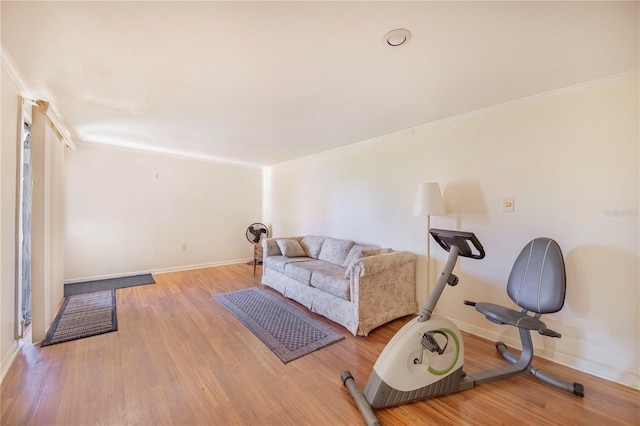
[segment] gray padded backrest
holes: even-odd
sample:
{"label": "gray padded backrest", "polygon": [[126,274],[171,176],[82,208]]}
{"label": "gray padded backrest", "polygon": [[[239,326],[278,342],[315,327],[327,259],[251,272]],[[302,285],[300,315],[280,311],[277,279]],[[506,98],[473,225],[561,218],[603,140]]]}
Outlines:
{"label": "gray padded backrest", "polygon": [[538,238],[533,240],[524,247],[515,262],[510,274],[507,286],[507,292],[510,298],[519,306],[527,311],[539,313],[551,313],[559,311],[564,304],[566,283],[563,257],[560,248],[556,242],[548,238]]}

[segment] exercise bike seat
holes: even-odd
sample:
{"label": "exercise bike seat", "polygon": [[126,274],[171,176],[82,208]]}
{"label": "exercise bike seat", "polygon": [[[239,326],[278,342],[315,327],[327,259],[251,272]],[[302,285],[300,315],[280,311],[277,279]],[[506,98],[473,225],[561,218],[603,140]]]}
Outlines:
{"label": "exercise bike seat", "polygon": [[[477,311],[485,315],[487,319],[493,322],[510,325],[531,330],[547,330],[546,325],[538,318],[541,314],[557,312],[563,307],[566,289],[566,281],[563,257],[560,248],[554,240],[547,238],[536,238],[527,244],[522,250],[516,260],[509,276],[507,286],[508,296],[522,309],[520,312],[507,307],[491,303],[479,302],[474,304]],[[528,315],[527,312],[533,312],[534,316]]]}
{"label": "exercise bike seat", "polygon": [[534,330],[543,335],[551,337],[560,338],[561,334],[546,327],[546,324],[537,318],[531,316],[524,312],[515,310],[499,305],[488,303],[475,303],[476,310],[484,315],[490,321],[502,325],[509,325],[529,330]]}
{"label": "exercise bike seat", "polygon": [[484,315],[489,321],[503,325],[509,325],[530,330],[537,330],[546,329],[546,325],[541,321],[524,313],[500,305],[489,303],[476,303],[475,306],[476,310]]}
{"label": "exercise bike seat", "polygon": [[561,334],[548,328],[540,319],[542,314],[558,312],[563,306],[566,292],[566,277],[563,257],[559,246],[554,240],[547,238],[535,238],[524,247],[515,261],[507,282],[507,292],[512,301],[522,309],[520,311],[496,304],[481,302],[477,303],[465,301],[465,304],[473,306],[489,320],[495,323],[518,327],[522,345],[522,350],[519,358],[512,354],[502,342],[496,342],[496,349],[512,366],[479,375],[476,379],[485,382],[526,371],[541,381],[580,397],[584,397],[584,387],[579,383],[563,381],[530,365],[533,358],[533,346],[529,331],[534,330],[545,336],[560,338]]}

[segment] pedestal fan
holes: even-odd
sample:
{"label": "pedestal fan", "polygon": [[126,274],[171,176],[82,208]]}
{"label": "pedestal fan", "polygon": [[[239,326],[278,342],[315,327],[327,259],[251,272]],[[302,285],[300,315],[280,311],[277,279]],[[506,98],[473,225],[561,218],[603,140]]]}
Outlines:
{"label": "pedestal fan", "polygon": [[253,223],[247,228],[246,232],[246,236],[249,242],[253,243],[260,243],[264,238],[268,238],[268,229],[265,224],[259,223]]}
{"label": "pedestal fan", "polygon": [[[267,226],[261,223],[253,223],[247,228],[246,233],[246,237],[249,242],[254,245],[256,244],[260,244],[263,239],[268,238],[268,230]],[[246,263],[250,265],[255,263],[258,264],[262,264],[262,261],[254,259],[253,261]],[[255,259],[256,251],[254,247],[254,257]]]}

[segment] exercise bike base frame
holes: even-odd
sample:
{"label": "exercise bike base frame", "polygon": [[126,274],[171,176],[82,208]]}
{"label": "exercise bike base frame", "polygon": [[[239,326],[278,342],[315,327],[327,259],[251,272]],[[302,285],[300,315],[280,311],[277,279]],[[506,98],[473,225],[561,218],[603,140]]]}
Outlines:
{"label": "exercise bike base frame", "polygon": [[415,390],[407,391],[403,391],[397,390],[385,383],[378,375],[375,370],[373,370],[365,387],[364,394],[371,407],[376,408],[384,408],[425,399],[439,396],[460,390],[460,385],[463,374],[462,366],[460,368],[444,377],[443,379],[432,384]]}
{"label": "exercise bike base frame", "polygon": [[363,418],[368,426],[382,426],[382,423],[377,418],[372,408],[355,382],[355,380],[349,371],[344,371],[341,376],[341,380],[350,393]]}
{"label": "exercise bike base frame", "polygon": [[[583,398],[584,396],[584,387],[581,383],[575,382],[569,382],[551,375],[531,365],[527,366],[527,372],[537,379],[556,388],[572,393],[576,396]],[[517,362],[517,357],[509,351],[505,344],[499,341],[500,342],[496,342],[495,347],[505,360],[512,364]]]}

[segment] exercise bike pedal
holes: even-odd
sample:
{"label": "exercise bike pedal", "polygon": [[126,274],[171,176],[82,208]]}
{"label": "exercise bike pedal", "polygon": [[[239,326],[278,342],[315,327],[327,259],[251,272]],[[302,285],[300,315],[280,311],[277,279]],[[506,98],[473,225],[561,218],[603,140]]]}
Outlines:
{"label": "exercise bike pedal", "polygon": [[[422,346],[427,350],[432,353],[437,353],[438,355],[442,355],[446,348],[448,343],[448,338],[445,333],[438,330],[434,330],[424,334],[421,340]],[[444,347],[441,347],[439,343],[435,339],[432,334],[439,334],[444,336],[447,340]]]}
{"label": "exercise bike pedal", "polygon": [[538,333],[542,335],[550,337],[559,338],[561,337],[561,334],[558,332],[548,329],[544,329],[542,330],[538,330]]}

